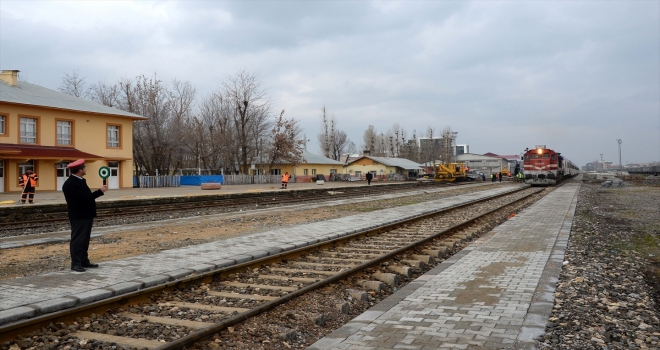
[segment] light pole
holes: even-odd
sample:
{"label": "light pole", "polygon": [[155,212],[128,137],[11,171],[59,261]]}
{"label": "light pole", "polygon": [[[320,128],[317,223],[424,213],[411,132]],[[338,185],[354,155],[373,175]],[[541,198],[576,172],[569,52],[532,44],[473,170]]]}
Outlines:
{"label": "light pole", "polygon": [[621,175],[622,171],[622,167],[621,154],[621,147],[622,141],[621,139],[617,139],[618,144],[619,156],[619,172]]}

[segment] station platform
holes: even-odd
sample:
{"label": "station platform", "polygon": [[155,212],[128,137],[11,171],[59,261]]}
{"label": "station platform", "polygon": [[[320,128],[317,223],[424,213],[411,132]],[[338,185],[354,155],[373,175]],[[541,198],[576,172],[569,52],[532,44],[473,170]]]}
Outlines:
{"label": "station platform", "polygon": [[576,207],[579,183],[567,183],[473,243],[344,326],[310,346],[308,350],[353,349],[370,350],[397,349],[536,349],[536,339],[543,334],[553,307],[555,287],[561,270]]}
{"label": "station platform", "polygon": [[[103,262],[100,267],[81,273],[65,270],[0,281],[0,325],[23,318],[48,313],[168,282],[196,272],[204,272],[256,259],[376,227],[426,213],[435,209],[459,204],[512,190],[515,186],[503,186],[491,187],[478,184],[472,184],[467,186],[483,186],[485,190],[408,206],[406,211],[395,208],[386,209],[324,221],[283,228],[201,244],[163,251],[157,253]],[[153,225],[165,225],[164,221],[93,229],[93,235],[99,231],[118,230],[131,226],[148,232]],[[203,217],[189,218],[188,220],[212,220],[217,216],[209,215]],[[378,196],[382,199],[404,195],[393,193]],[[450,187],[434,189],[443,192],[454,188]],[[71,233],[62,231],[63,239]],[[91,246],[95,244],[92,239]]]}
{"label": "station platform", "polygon": [[[97,202],[122,200],[134,200],[163,197],[194,196],[211,196],[221,194],[250,193],[256,193],[272,191],[283,191],[280,183],[265,184],[224,185],[218,190],[203,190],[198,186],[163,187],[155,188],[131,188],[113,189],[109,190],[102,196],[96,199]],[[51,204],[61,204],[65,203],[64,194],[60,191],[41,191],[37,188],[35,196],[34,204],[16,204],[21,196],[21,192],[16,192],[0,193],[0,208],[9,206]],[[345,182],[343,181],[334,181],[318,184],[310,182],[300,183],[289,183],[287,191],[324,188],[331,189],[335,188],[358,187],[367,185],[366,181]],[[382,181],[380,182],[372,182],[371,186],[385,186],[394,184],[411,183],[411,181]],[[94,191],[98,188],[90,188]]]}

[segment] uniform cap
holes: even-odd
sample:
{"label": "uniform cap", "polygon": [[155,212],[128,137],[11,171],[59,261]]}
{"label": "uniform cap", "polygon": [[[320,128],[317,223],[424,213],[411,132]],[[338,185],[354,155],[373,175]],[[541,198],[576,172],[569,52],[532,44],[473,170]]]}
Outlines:
{"label": "uniform cap", "polygon": [[67,167],[68,168],[74,168],[79,167],[83,165],[84,165],[85,161],[84,159],[80,159],[68,164]]}

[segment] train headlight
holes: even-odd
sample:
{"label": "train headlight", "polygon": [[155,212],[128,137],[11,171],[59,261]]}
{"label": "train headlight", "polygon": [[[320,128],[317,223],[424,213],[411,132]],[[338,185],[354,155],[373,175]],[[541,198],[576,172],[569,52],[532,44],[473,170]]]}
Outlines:
{"label": "train headlight", "polygon": [[542,154],[542,149],[538,149],[537,152],[539,155]]}

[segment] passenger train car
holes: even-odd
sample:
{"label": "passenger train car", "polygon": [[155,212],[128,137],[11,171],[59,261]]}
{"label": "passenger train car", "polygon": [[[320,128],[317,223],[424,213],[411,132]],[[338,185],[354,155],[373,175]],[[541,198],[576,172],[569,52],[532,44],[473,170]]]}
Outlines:
{"label": "passenger train car", "polygon": [[569,177],[579,174],[579,168],[569,160],[563,157],[560,153],[548,148],[544,145],[538,145],[533,149],[528,149],[523,156],[524,174],[525,183],[535,186],[543,186],[554,185]]}

